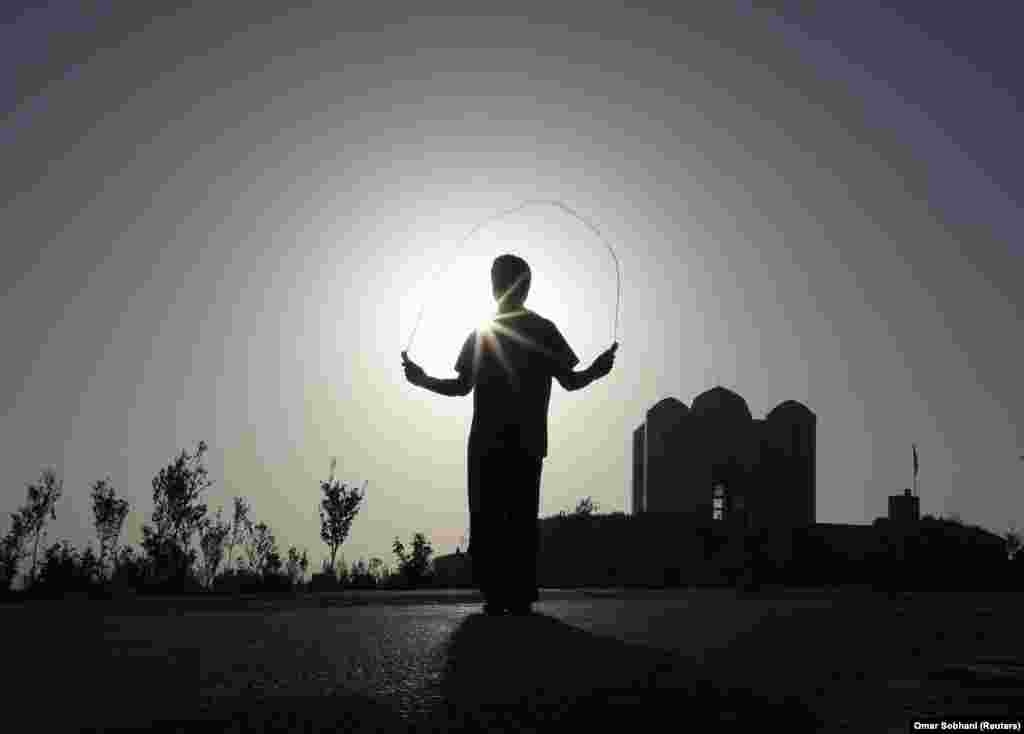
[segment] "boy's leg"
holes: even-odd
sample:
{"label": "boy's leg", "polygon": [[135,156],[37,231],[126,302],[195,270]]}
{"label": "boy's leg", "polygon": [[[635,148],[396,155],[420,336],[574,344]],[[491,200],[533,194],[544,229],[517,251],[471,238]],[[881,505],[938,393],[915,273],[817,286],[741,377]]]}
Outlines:
{"label": "boy's leg", "polygon": [[472,582],[475,587],[482,590],[483,581],[485,577],[486,559],[485,525],[481,507],[482,457],[471,448],[468,453],[467,460],[467,487],[470,524],[470,536],[467,551],[469,553],[472,571]]}
{"label": "boy's leg", "polygon": [[524,607],[539,599],[537,584],[537,568],[539,537],[538,524],[540,484],[543,460],[528,454],[520,453],[509,463],[507,476],[509,480],[505,488],[508,512],[506,551],[506,567],[508,571],[506,594],[507,603],[510,607],[515,606]]}
{"label": "boy's leg", "polygon": [[497,600],[502,588],[503,576],[500,561],[504,511],[502,505],[503,488],[501,484],[504,475],[502,457],[498,452],[491,450],[483,452],[469,454],[468,473],[470,516],[470,551],[474,585],[478,588],[485,600],[492,603]]}

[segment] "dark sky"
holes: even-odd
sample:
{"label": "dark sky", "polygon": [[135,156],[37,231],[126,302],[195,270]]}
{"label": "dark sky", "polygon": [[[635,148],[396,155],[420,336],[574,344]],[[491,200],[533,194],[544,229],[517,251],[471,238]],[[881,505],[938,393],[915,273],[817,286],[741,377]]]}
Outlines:
{"label": "dark sky", "polygon": [[[317,548],[316,487],[337,455],[342,478],[372,486],[347,554],[388,556],[391,537],[425,530],[441,552],[451,551],[466,527],[464,461],[472,401],[441,398],[405,384],[398,359],[421,304],[430,303],[411,354],[436,376],[450,376],[456,349],[488,305],[487,260],[494,250],[522,251],[535,269],[531,306],[555,320],[586,365],[612,340],[615,265],[586,227],[552,209],[498,223],[459,251],[459,239],[488,215],[532,198],[561,199],[601,226],[622,262],[621,346],[612,376],[577,394],[554,389],[541,512],[558,512],[590,494],[604,510],[629,510],[630,434],[654,401],[671,394],[688,403],[716,383],[740,392],[757,418],[785,399],[802,400],[818,415],[818,521],[869,522],[886,511],[885,497],[911,484],[910,443],[920,447],[922,511],[952,513],[998,531],[1024,515],[1022,303],[1021,56],[1014,3],[901,3],[898,11],[873,3],[718,4],[714,6],[518,3],[489,16],[472,4],[368,4],[353,15],[348,4],[60,2],[2,5],[2,208],[0,455],[9,471],[0,510],[13,511],[43,466],[54,465],[67,484],[55,532],[83,544],[89,533],[88,484],[106,475],[134,504],[126,534],[133,543],[150,511],[150,479],[180,450],[209,442],[213,508],[245,493],[284,543]],[[448,268],[434,292],[426,274]]]}

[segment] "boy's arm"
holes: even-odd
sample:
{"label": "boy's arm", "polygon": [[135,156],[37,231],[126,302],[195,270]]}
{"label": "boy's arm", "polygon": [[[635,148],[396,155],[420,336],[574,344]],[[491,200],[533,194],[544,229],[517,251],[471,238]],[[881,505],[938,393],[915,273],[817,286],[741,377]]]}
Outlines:
{"label": "boy's arm", "polygon": [[407,353],[403,351],[402,358],[406,379],[412,384],[423,387],[439,394],[451,396],[460,396],[467,395],[473,388],[472,372],[468,370],[459,371],[459,377],[454,379],[440,379],[429,376],[421,367],[407,357]]}
{"label": "boy's arm", "polygon": [[471,378],[468,373],[462,372],[458,378],[450,379],[445,379],[435,378],[425,374],[415,384],[442,395],[451,396],[464,396],[469,394],[473,387]]}
{"label": "boy's arm", "polygon": [[574,371],[570,369],[566,369],[560,373],[555,373],[555,378],[564,389],[568,391],[575,391],[586,387],[594,381],[597,377],[591,366],[581,371]]}
{"label": "boy's arm", "polygon": [[618,346],[617,341],[613,346],[600,355],[587,369],[577,372],[565,367],[560,373],[554,375],[563,388],[569,391],[585,388],[595,380],[605,376],[611,371],[614,361],[614,356]]}

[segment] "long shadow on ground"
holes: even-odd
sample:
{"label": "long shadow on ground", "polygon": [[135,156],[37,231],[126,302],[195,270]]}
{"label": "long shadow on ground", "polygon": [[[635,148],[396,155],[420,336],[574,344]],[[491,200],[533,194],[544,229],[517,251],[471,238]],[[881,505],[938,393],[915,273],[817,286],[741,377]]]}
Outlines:
{"label": "long shadow on ground", "polygon": [[202,700],[187,694],[188,683],[180,675],[198,667],[187,663],[173,677],[180,681],[165,693],[174,698],[158,711],[115,711],[102,728],[75,727],[74,731],[235,732],[285,731],[289,732],[572,731],[576,727],[645,726],[665,718],[700,728],[709,721],[718,729],[743,731],[774,724],[789,732],[818,731],[820,722],[808,708],[794,698],[773,700],[739,688],[729,689],[677,654],[598,636],[540,613],[521,617],[489,617],[475,612],[462,619],[439,651],[435,673],[405,701],[383,692],[336,690],[329,695],[292,695],[286,690],[277,695],[257,691]]}
{"label": "long shadow on ground", "polygon": [[[1020,599],[947,596],[903,600],[853,600],[822,608],[769,607],[751,626],[738,617],[721,623],[738,629],[726,647],[707,645],[701,666],[681,655],[594,634],[549,616],[487,617],[454,604],[401,611],[380,607],[191,614],[169,608],[162,616],[90,604],[45,604],[0,608],[8,635],[4,650],[12,664],[2,687],[14,710],[29,716],[36,731],[461,731],[554,731],[579,726],[623,726],[669,719],[700,731],[705,721],[718,722],[715,730],[747,730],[776,723],[785,731],[814,731],[858,722],[857,730],[884,731],[913,715],[974,711],[987,715],[1020,713],[1019,693],[1024,667],[1018,632]],[[679,617],[680,623],[713,629],[714,599],[709,612]],[[660,619],[649,619],[662,639],[672,636]],[[700,648],[690,629],[685,650]]]}
{"label": "long shadow on ground", "polygon": [[662,721],[718,722],[743,731],[776,723],[787,731],[816,731],[819,723],[814,714],[795,699],[769,700],[744,689],[729,689],[703,676],[695,664],[675,654],[594,635],[541,613],[522,617],[490,617],[477,613],[466,618],[450,639],[437,705],[416,721],[422,730],[499,731],[571,731],[578,726],[604,729]]}

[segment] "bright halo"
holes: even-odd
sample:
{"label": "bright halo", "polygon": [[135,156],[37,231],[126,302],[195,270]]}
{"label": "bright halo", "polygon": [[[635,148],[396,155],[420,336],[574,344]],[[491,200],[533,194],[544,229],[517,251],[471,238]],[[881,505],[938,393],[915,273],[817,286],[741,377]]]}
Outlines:
{"label": "bright halo", "polygon": [[616,316],[616,270],[614,261],[598,237],[583,224],[566,213],[552,208],[538,207],[524,210],[499,221],[489,223],[464,242],[457,242],[453,250],[440,252],[444,262],[436,263],[438,270],[425,299],[425,311],[409,354],[430,372],[447,374],[472,331],[482,335],[498,331],[504,325],[495,319],[498,307],[493,295],[489,272],[494,258],[507,252],[525,258],[531,269],[532,280],[525,308],[554,322],[581,359],[607,348]]}
{"label": "bright halo", "polygon": [[478,333],[483,334],[487,334],[493,331],[494,325],[494,318],[489,315],[479,321],[477,328]]}

